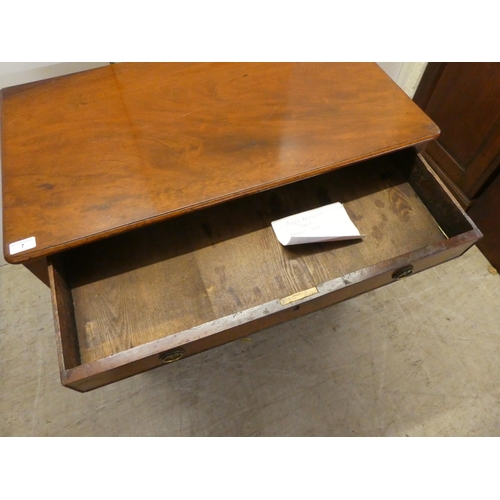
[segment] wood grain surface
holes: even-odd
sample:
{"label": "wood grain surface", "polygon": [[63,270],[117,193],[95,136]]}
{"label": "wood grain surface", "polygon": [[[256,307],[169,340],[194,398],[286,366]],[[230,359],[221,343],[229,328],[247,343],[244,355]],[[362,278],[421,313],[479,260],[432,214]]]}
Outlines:
{"label": "wood grain surface", "polygon": [[500,62],[442,62],[429,64],[423,76],[414,100],[439,126],[442,131],[439,139],[431,144],[424,154],[425,158],[466,210],[473,205],[475,200],[479,196],[498,173],[500,162],[500,109],[498,97],[500,90]]}
{"label": "wood grain surface", "polygon": [[[434,139],[439,129],[390,79],[376,64],[302,64],[220,63],[130,64],[124,63],[8,89],[2,90],[2,149],[5,258],[13,263],[48,255],[137,227],[338,168],[354,162]],[[10,256],[9,243],[36,236],[36,248]]]}
{"label": "wood grain surface", "polygon": [[[286,186],[202,210],[71,250],[61,255],[72,292],[81,362],[88,363],[225,317],[229,317],[360,270],[445,240],[436,222],[402,175],[392,157],[383,157]],[[328,243],[283,247],[277,240],[270,225],[271,220],[340,200],[365,238],[361,241]]]}

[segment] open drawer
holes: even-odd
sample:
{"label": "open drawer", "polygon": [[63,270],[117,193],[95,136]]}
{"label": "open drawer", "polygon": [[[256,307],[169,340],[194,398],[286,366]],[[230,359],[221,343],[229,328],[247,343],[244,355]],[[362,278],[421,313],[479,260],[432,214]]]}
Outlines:
{"label": "open drawer", "polygon": [[[50,258],[49,269],[55,315],[62,384],[80,391],[87,391],[222,344],[355,296],[459,256],[480,238],[481,234],[414,150],[404,150],[291,184],[187,214],[60,253]],[[341,201],[361,233],[366,235],[363,240],[282,247],[276,239],[270,224],[272,220],[337,201]]]}

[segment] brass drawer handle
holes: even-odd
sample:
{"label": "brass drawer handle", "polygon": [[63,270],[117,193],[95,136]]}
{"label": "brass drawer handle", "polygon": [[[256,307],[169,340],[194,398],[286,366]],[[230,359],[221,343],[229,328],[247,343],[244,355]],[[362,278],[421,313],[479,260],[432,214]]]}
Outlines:
{"label": "brass drawer handle", "polygon": [[394,272],[392,276],[393,279],[398,280],[402,279],[412,274],[413,274],[414,269],[413,265],[409,265],[395,271]]}
{"label": "brass drawer handle", "polygon": [[160,356],[160,361],[164,364],[169,364],[179,360],[184,357],[185,352],[184,349],[178,349],[164,353]]}

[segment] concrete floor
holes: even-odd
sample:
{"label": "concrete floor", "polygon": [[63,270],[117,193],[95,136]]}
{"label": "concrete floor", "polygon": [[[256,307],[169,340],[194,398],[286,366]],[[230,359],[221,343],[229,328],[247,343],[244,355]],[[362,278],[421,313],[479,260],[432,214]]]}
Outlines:
{"label": "concrete floor", "polygon": [[475,246],[463,257],[349,301],[292,322],[253,335],[250,340],[236,342],[86,394],[80,394],[60,386],[49,290],[21,266],[0,266],[0,436],[500,436],[500,278]]}

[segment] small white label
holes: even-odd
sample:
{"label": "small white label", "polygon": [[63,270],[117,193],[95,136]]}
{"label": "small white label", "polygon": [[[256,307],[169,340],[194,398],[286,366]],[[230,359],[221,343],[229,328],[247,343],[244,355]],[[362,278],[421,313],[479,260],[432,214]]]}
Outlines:
{"label": "small white label", "polygon": [[36,247],[36,240],[34,236],[9,244],[9,247],[10,255],[13,255]]}
{"label": "small white label", "polygon": [[298,244],[353,239],[358,239],[363,237],[353,223],[344,207],[341,203],[337,202],[271,222],[274,231],[280,243],[285,246]]}

